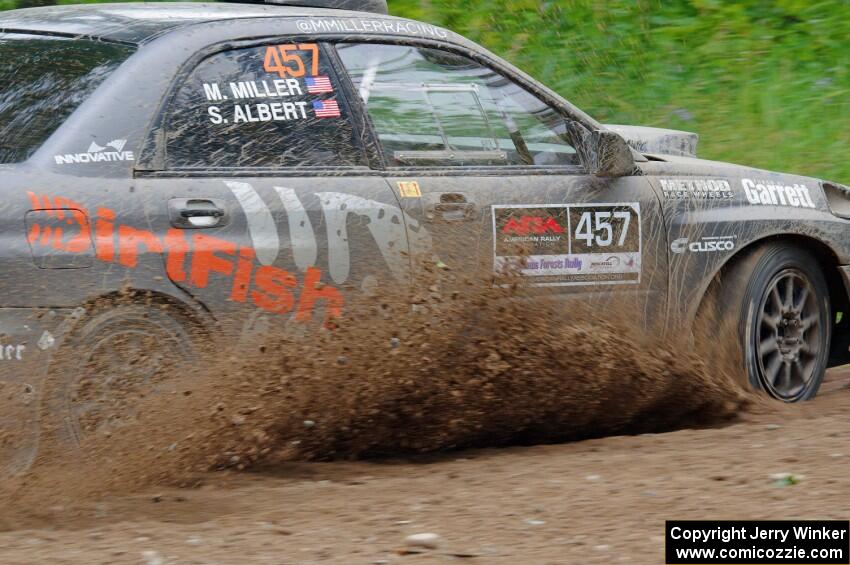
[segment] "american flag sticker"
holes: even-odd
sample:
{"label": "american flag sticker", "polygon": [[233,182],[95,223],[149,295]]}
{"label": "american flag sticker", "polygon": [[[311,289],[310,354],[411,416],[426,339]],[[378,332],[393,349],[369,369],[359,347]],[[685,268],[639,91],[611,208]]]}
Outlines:
{"label": "american flag sticker", "polygon": [[305,78],[308,93],[312,94],[332,93],[334,90],[329,78],[326,76],[319,76]]}
{"label": "american flag sticker", "polygon": [[324,101],[314,101],[312,102],[315,115],[318,118],[333,118],[341,116],[339,106],[336,100],[326,100]]}

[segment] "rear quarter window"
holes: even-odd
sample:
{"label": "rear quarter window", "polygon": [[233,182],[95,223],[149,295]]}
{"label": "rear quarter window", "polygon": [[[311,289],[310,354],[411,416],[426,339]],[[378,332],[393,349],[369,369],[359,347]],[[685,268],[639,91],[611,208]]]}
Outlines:
{"label": "rear quarter window", "polygon": [[130,47],[86,40],[19,34],[0,35],[0,163],[5,164],[21,162],[29,158],[74,111],[133,51]]}
{"label": "rear quarter window", "polygon": [[220,52],[200,62],[178,89],[169,107],[167,118],[166,165],[172,169],[192,169],[346,167],[365,165],[365,156],[350,119],[350,110],[322,45],[313,43],[283,44],[266,45]]}

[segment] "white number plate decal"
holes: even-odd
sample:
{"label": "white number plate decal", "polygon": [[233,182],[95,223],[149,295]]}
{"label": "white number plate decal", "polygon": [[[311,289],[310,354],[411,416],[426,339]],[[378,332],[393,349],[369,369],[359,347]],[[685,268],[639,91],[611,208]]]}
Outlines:
{"label": "white number plate decal", "polygon": [[494,270],[497,275],[511,271],[535,278],[535,285],[566,285],[639,283],[641,271],[641,220],[639,203],[539,205],[493,205],[492,210],[494,237]]}

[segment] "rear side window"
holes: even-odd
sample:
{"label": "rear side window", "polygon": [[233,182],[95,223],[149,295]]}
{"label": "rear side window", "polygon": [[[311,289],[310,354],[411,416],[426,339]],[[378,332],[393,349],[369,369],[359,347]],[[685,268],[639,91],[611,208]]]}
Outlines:
{"label": "rear side window", "polygon": [[179,88],[170,106],[167,121],[166,163],[171,169],[332,167],[365,165],[364,155],[355,137],[349,110],[322,46],[314,43],[267,45],[221,52],[202,61]]}
{"label": "rear side window", "polygon": [[16,34],[0,35],[0,164],[15,163],[28,159],[42,144],[70,115],[133,51],[128,47],[85,40]]}
{"label": "rear side window", "polygon": [[564,120],[558,112],[508,78],[470,59],[450,52],[428,48],[402,45],[341,43],[337,45],[337,50],[367,109],[384,151],[391,165],[437,165],[442,166],[509,165],[514,166],[579,165],[576,152],[567,139]]}

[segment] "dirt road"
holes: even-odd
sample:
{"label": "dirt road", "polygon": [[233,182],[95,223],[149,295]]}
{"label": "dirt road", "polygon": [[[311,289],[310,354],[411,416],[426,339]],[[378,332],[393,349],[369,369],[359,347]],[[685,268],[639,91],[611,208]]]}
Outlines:
{"label": "dirt road", "polygon": [[[265,471],[209,474],[198,488],[155,490],[129,496],[112,496],[98,501],[35,509],[24,528],[11,522],[0,536],[0,563],[141,563],[146,565],[189,563],[601,563],[662,563],[663,521],[669,518],[808,518],[847,519],[850,514],[850,424],[850,390],[840,390],[850,373],[832,373],[826,392],[814,402],[743,417],[743,421],[720,428],[599,439],[558,445],[465,451],[414,460],[291,464]],[[406,554],[404,540],[409,534],[432,532],[441,536],[438,548]],[[781,473],[792,474],[793,480],[777,479]]]}

